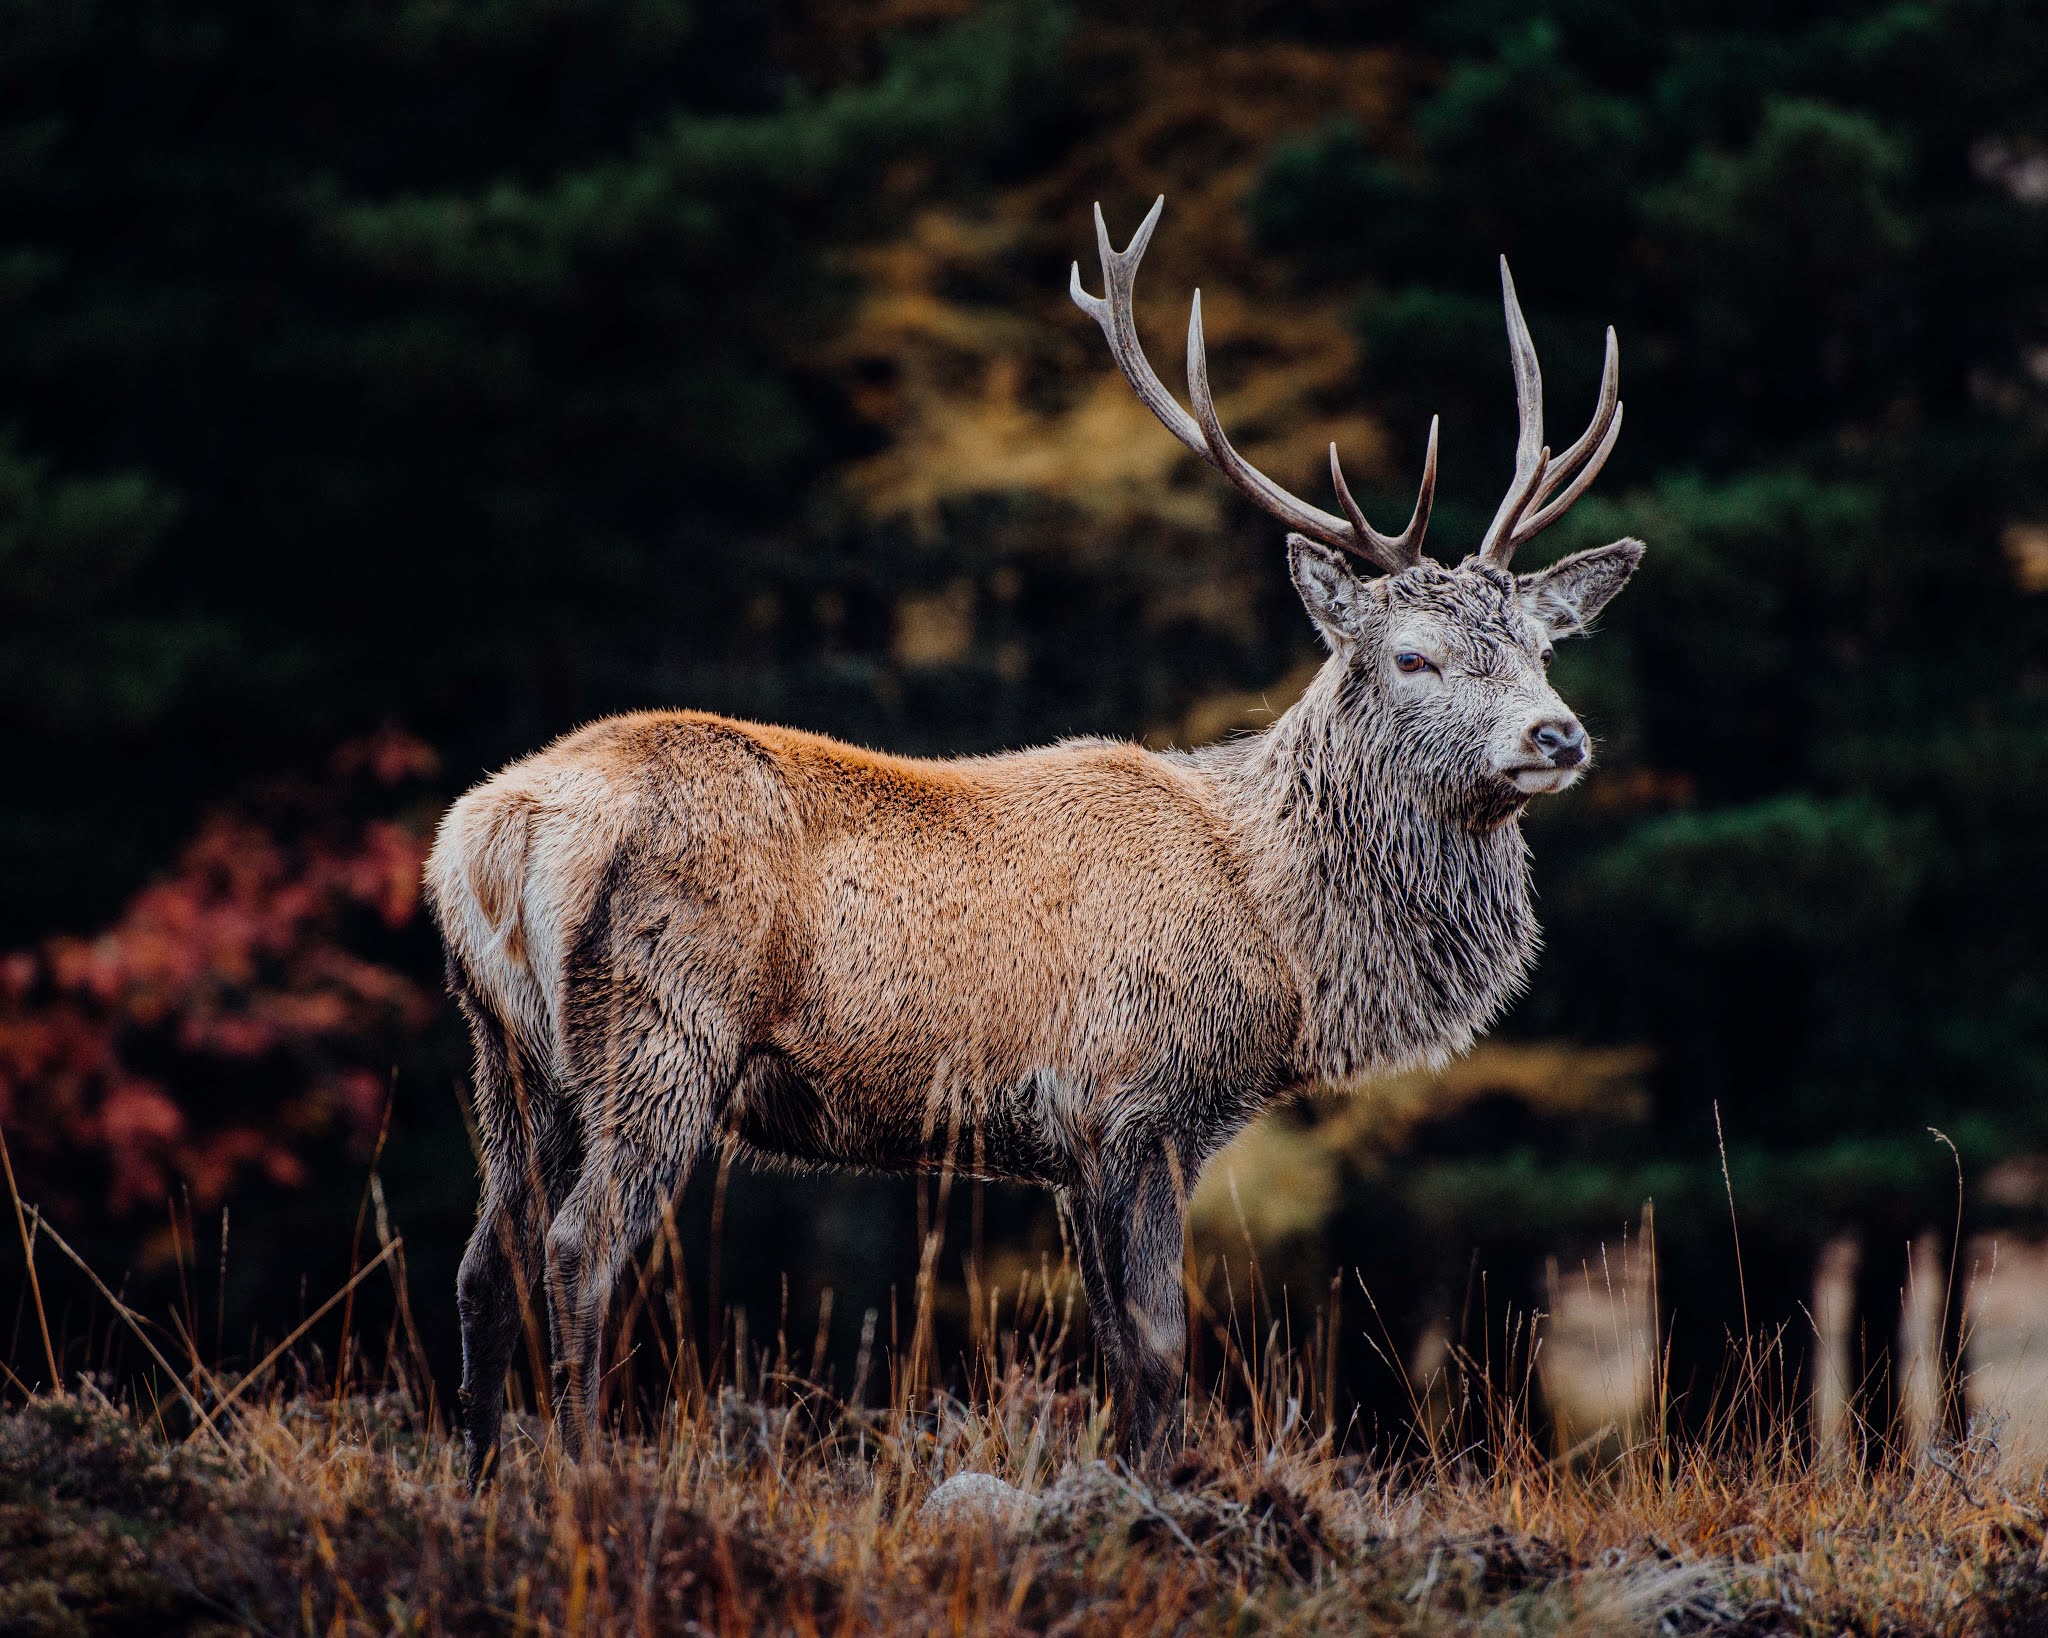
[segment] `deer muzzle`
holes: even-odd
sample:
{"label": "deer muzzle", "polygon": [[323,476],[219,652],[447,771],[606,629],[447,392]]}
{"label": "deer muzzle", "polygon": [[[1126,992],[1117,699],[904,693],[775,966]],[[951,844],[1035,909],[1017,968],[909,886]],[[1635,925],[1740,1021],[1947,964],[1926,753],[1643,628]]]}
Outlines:
{"label": "deer muzzle", "polygon": [[1532,721],[1521,735],[1516,756],[1499,770],[1523,795],[1554,794],[1573,784],[1590,759],[1590,747],[1582,725],[1570,715],[1551,715]]}

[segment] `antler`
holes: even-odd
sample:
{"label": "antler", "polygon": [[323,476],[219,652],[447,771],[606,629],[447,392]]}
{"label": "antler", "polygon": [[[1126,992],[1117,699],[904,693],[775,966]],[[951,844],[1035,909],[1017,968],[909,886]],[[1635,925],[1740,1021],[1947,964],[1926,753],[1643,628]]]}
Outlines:
{"label": "antler", "polygon": [[1256,504],[1294,530],[1367,559],[1393,573],[1419,563],[1436,481],[1438,426],[1432,419],[1419,498],[1407,527],[1396,537],[1383,534],[1369,526],[1344,480],[1334,442],[1329,446],[1332,481],[1345,516],[1331,514],[1292,495],[1248,463],[1230,444],[1219,422],[1209,384],[1198,289],[1194,296],[1188,331],[1187,365],[1194,416],[1183,409],[1149,364],[1137,334],[1133,305],[1134,276],[1166,202],[1160,196],[1122,253],[1113,250],[1099,202],[1093,212],[1107,295],[1097,298],[1084,290],[1077,260],[1070,277],[1071,298],[1101,326],[1117,365],[1140,399],[1181,443],[1217,469]]}
{"label": "antler", "polygon": [[1563,515],[1592,482],[1610,454],[1622,426],[1622,406],[1618,399],[1618,345],[1614,328],[1608,327],[1600,392],[1594,416],[1584,434],[1555,460],[1544,443],[1541,369],[1504,255],[1501,259],[1501,279],[1519,411],[1519,430],[1514,478],[1484,538],[1477,556],[1496,566],[1506,568],[1516,549]]}

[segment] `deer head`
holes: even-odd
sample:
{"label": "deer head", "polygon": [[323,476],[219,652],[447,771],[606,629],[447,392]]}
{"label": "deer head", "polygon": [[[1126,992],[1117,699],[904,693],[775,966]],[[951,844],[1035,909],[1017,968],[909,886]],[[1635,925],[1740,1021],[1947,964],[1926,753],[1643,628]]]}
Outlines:
{"label": "deer head", "polygon": [[1541,371],[1504,257],[1500,270],[1520,419],[1514,478],[1478,548],[1452,569],[1421,555],[1437,475],[1438,423],[1431,422],[1418,501],[1399,535],[1385,535],[1368,523],[1345,481],[1334,442],[1328,458],[1340,516],[1303,501],[1251,466],[1230,444],[1218,419],[1208,377],[1198,290],[1188,326],[1187,370],[1194,415],[1184,410],[1148,363],[1137,335],[1133,305],[1135,273],[1164,206],[1162,195],[1123,252],[1112,249],[1099,204],[1094,218],[1107,291],[1102,298],[1086,292],[1074,264],[1071,297],[1101,326],[1124,378],[1171,433],[1290,531],[1287,541],[1293,582],[1344,676],[1337,696],[1364,717],[1388,754],[1378,764],[1409,780],[1417,797],[1440,816],[1473,828],[1490,829],[1518,813],[1531,797],[1567,789],[1591,761],[1591,742],[1546,676],[1555,641],[1582,633],[1634,571],[1644,547],[1632,538],[1577,553],[1535,573],[1516,575],[1509,568],[1515,550],[1564,514],[1592,482],[1614,446],[1622,424],[1616,333],[1609,327],[1597,409],[1585,432],[1556,458],[1544,441]]}

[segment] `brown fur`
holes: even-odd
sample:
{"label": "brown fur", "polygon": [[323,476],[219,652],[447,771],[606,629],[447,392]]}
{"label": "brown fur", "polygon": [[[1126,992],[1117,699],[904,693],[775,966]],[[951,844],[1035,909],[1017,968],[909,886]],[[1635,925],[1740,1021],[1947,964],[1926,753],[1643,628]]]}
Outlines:
{"label": "brown fur", "polygon": [[[622,983],[679,1055],[721,1037],[736,1075],[717,1112],[741,1123],[743,1140],[782,1159],[907,1168],[953,1160],[984,1174],[1066,1182],[1069,1159],[1104,1136],[1119,1091],[1143,1079],[1161,1033],[1232,1081],[1284,1054],[1296,1003],[1204,786],[1184,769],[1125,744],[1077,744],[1005,758],[939,764],[882,756],[815,736],[688,712],[618,718],[573,735],[472,793],[451,825],[490,836],[492,869],[470,872],[484,916],[513,928],[518,883],[495,879],[519,854],[510,837],[562,838],[565,900],[590,911],[549,940],[585,951],[572,965],[566,1012],[588,1018],[591,1041],[566,1028],[550,1070],[559,1082],[605,1083],[616,1067],[603,1057]],[[534,791],[557,769],[573,768],[571,802],[536,800]],[[977,1153],[958,1147],[953,1129],[1008,1140]],[[491,964],[457,936],[456,951],[473,975]],[[767,1109],[745,1093],[768,1080],[782,1096]],[[1038,1095],[1048,1077],[1066,1091],[1051,1101]]]}

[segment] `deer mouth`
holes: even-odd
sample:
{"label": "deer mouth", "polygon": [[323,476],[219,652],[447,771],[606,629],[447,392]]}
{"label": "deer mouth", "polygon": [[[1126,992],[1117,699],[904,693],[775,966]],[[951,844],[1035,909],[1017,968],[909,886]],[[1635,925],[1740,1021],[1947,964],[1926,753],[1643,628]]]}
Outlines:
{"label": "deer mouth", "polygon": [[1532,763],[1500,770],[1502,776],[1525,796],[1560,793],[1575,782],[1583,770],[1583,763],[1568,767],[1560,767],[1545,763]]}

